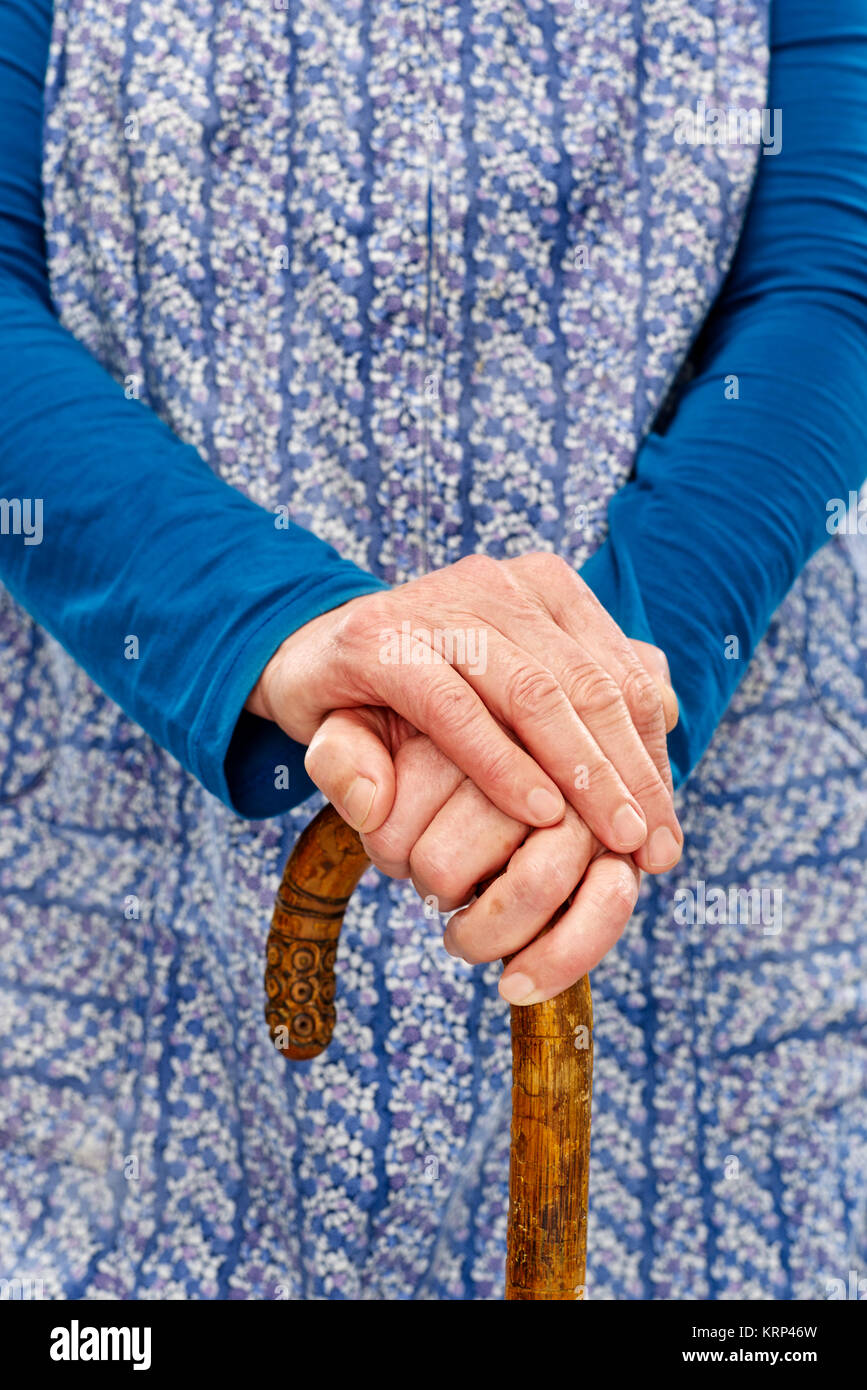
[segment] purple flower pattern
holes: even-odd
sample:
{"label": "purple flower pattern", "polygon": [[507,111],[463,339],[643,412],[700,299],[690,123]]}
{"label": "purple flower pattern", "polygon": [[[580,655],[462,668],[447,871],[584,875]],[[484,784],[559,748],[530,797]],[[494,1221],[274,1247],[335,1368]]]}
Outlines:
{"label": "purple flower pattern", "polygon": [[[200,0],[57,0],[47,83],[43,170],[52,291],[62,322],[231,483],[271,509],[279,504],[353,560],[396,583],[477,550],[501,557],[554,548],[578,567],[605,536],[605,514],[720,285],[735,246],[755,169],[755,149],[677,145],[673,114],[680,105],[763,106],[767,0],[467,0],[439,5],[381,0],[289,0],[288,5]],[[448,957],[412,889],[368,874],[352,903],[339,952],[339,1025],[331,1050],[315,1062],[290,1067],[269,1046],[262,1015],[263,938],[283,859],[314,803],[267,823],[238,820],[122,714],[7,595],[2,598],[0,869],[5,1047],[0,1079],[2,1263],[42,1279],[51,1298],[500,1298],[507,1200],[509,1089],[508,1012],[494,989],[498,968],[472,969]],[[865,1255],[865,991],[867,792],[863,752],[867,607],[850,547],[836,540],[817,555],[782,606],[705,758],[679,794],[688,850],[676,874],[647,882],[625,937],[594,974],[596,1062],[588,1287],[593,1298],[814,1298]],[[697,880],[782,887],[784,929],[677,924],[674,895]]]}

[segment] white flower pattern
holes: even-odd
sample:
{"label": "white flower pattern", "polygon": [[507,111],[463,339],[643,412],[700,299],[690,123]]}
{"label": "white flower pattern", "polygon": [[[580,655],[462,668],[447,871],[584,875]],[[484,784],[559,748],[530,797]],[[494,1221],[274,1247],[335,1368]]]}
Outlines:
{"label": "white flower pattern", "polygon": [[[57,0],[47,83],[43,172],[52,293],[63,323],[120,379],[138,378],[142,397],[229,482],[269,508],[287,502],[293,518],[392,583],[480,550],[499,557],[552,548],[578,567],[605,537],[605,516],[719,286],[734,250],[755,168],[754,148],[675,145],[673,113],[679,105],[762,106],[767,63],[767,0],[466,0],[438,5],[387,0],[290,0],[288,7],[207,0]],[[7,595],[0,610],[0,871],[6,1049],[0,1074],[2,1247],[55,1298],[500,1298],[507,1200],[509,1085],[508,1011],[495,991],[498,968],[472,969],[449,957],[411,888],[367,874],[348,912],[339,955],[339,1022],[332,1048],[315,1062],[289,1066],[269,1045],[263,1017],[263,948],[282,861],[316,803],[265,823],[237,819],[121,713]],[[588,1280],[590,1298],[821,1298],[826,1278],[865,1261],[867,1134],[864,961],[867,913],[867,786],[864,751],[867,604],[849,548],[834,540],[812,561],[781,607],[703,761],[678,795],[687,851],[674,875],[646,881],[624,939],[594,973],[596,1059]],[[784,930],[677,925],[673,895],[697,880],[783,887]],[[591,274],[576,265],[576,248],[589,248]]]}

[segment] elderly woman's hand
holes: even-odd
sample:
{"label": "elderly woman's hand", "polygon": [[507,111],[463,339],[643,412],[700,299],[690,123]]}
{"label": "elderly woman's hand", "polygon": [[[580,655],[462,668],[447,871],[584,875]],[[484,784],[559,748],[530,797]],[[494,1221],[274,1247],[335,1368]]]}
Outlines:
{"label": "elderly woman's hand", "polygon": [[[293,739],[309,745],[306,767],[313,779],[355,827],[370,832],[387,821],[394,801],[393,757],[407,737],[422,732],[505,814],[530,827],[559,822],[568,802],[609,850],[628,853],[646,844],[655,868],[665,868],[677,858],[682,839],[667,780],[665,728],[676,702],[664,683],[653,679],[622,632],[577,573],[555,556],[543,552],[503,562],[476,555],[392,590],[358,597],[304,625],[278,648],[246,704],[249,710],[275,720]],[[335,757],[335,724],[329,720],[329,740],[323,738],[322,723],[334,711],[341,711],[341,745]]]}
{"label": "elderly woman's hand", "polygon": [[[470,904],[450,918],[443,941],[448,950],[474,964],[517,953],[501,979],[500,992],[513,1003],[532,1003],[556,995],[597,964],[623,931],[637,899],[642,867],[650,864],[647,845],[631,856],[609,852],[570,806],[560,824],[537,830],[504,814],[424,735],[405,736],[395,753],[396,790],[393,808],[381,828],[361,835],[364,847],[377,867],[390,878],[411,878],[418,893],[440,914]],[[324,721],[318,736],[321,752],[312,759],[338,762],[353,734],[357,710],[350,718],[340,711]],[[636,655],[653,670],[661,670],[658,650],[635,642]],[[551,932],[535,940],[556,911],[572,895],[571,904]],[[491,879],[486,891],[474,898],[478,883]],[[675,856],[664,868],[671,868],[680,856],[680,845]],[[676,714],[665,721],[668,730],[676,723]]]}
{"label": "elderly woman's hand", "polygon": [[[470,903],[450,918],[443,938],[447,951],[475,965],[517,953],[500,980],[500,993],[512,1003],[532,1003],[555,996],[596,965],[617,940],[632,913],[642,877],[633,857],[608,852],[570,806],[558,826],[533,830],[504,815],[422,735],[404,743],[397,758],[397,796],[393,815],[381,830],[361,839],[379,869],[396,878],[411,877],[415,888],[437,915]],[[550,932],[535,940],[554,914],[574,894],[571,905]],[[482,895],[474,897],[478,883],[492,879]]]}

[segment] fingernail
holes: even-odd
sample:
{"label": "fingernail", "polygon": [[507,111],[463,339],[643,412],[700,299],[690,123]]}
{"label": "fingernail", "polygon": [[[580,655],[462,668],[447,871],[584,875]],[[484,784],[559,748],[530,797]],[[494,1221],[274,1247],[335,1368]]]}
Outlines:
{"label": "fingernail", "polygon": [[671,830],[666,827],[660,827],[653,832],[648,845],[649,862],[653,868],[663,868],[675,862],[680,855],[680,847]]}
{"label": "fingernail", "polygon": [[362,830],[371,810],[376,793],[376,784],[366,777],[357,777],[352,783],[344,800],[344,808],[348,815],[350,823],[356,830]]}
{"label": "fingernail", "polygon": [[511,1004],[522,1005],[537,1002],[540,994],[534,981],[525,974],[518,972],[502,978],[499,984],[499,991],[502,997]]}
{"label": "fingernail", "polygon": [[613,816],[612,825],[617,840],[628,850],[636,849],[644,842],[647,832],[647,827],[645,821],[633,807],[625,802]]}
{"label": "fingernail", "polygon": [[565,810],[565,804],[561,796],[555,794],[544,788],[540,787],[532,790],[529,794],[527,800],[527,805],[533,819],[547,822],[555,820],[562,816]]}

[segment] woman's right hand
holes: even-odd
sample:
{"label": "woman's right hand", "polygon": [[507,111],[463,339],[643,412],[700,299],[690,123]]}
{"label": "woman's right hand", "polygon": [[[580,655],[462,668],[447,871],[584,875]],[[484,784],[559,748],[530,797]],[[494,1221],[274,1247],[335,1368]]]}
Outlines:
{"label": "woman's right hand", "polygon": [[676,719],[676,699],[668,686],[653,679],[625,636],[582,579],[565,562],[546,552],[504,561],[475,555],[391,590],[360,596],[313,619],[288,637],[272,657],[246,703],[251,712],[276,721],[292,739],[309,746],[327,714],[341,709],[351,737],[336,764],[339,785],[324,785],[321,766],[311,775],[352,825],[369,833],[386,821],[395,796],[393,757],[405,738],[424,732],[505,815],[538,828],[559,822],[568,802],[603,844],[619,854],[637,850],[654,830],[666,826],[680,845],[682,837],[673,806],[665,727]]}

